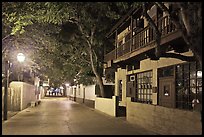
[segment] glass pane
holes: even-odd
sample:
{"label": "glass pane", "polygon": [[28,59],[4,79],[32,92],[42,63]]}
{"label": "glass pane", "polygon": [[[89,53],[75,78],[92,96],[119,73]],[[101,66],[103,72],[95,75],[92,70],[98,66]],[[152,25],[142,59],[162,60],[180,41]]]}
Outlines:
{"label": "glass pane", "polygon": [[150,75],[152,78],[152,72],[151,70]]}
{"label": "glass pane", "polygon": [[202,71],[197,71],[197,78],[202,78]]}
{"label": "glass pane", "polygon": [[141,77],[140,82],[141,83],[143,83],[143,79]]}
{"label": "glass pane", "polygon": [[174,70],[172,65],[171,67],[161,68],[161,75],[162,77],[169,76],[173,76],[174,74]]}
{"label": "glass pane", "polygon": [[183,86],[184,84],[184,87],[188,88],[189,86],[189,79],[184,79]]}
{"label": "glass pane", "polygon": [[196,71],[196,63],[195,62],[191,62],[190,65],[190,71]]}
{"label": "glass pane", "polygon": [[196,71],[192,71],[191,73],[190,71],[190,78],[196,78]]}
{"label": "glass pane", "polygon": [[147,101],[149,101],[150,96],[148,94],[147,97]]}
{"label": "glass pane", "polygon": [[189,79],[189,72],[188,71],[184,71],[184,79]]}
{"label": "glass pane", "polygon": [[143,97],[144,100],[146,100],[146,93]]}
{"label": "glass pane", "polygon": [[183,69],[182,65],[177,65],[176,68],[176,72],[178,73],[182,73],[182,67]]}
{"label": "glass pane", "polygon": [[190,82],[190,86],[192,87],[196,86],[196,79],[191,79]]}
{"label": "glass pane", "polygon": [[197,86],[202,86],[202,79],[197,79]]}
{"label": "glass pane", "polygon": [[197,98],[200,104],[201,103],[202,105],[202,92],[198,92],[198,97]]}
{"label": "glass pane", "polygon": [[187,63],[185,64],[184,65],[184,71],[185,73],[189,72],[189,64]]}
{"label": "glass pane", "polygon": [[152,94],[152,89],[149,89],[149,92],[151,96]]}
{"label": "glass pane", "polygon": [[149,94],[149,89],[146,89],[146,94]]}
{"label": "glass pane", "polygon": [[176,73],[177,80],[178,79],[183,79],[183,73],[181,72],[180,72]]}
{"label": "glass pane", "polygon": [[144,89],[143,92],[144,95],[146,95],[146,89]]}
{"label": "glass pane", "polygon": [[202,93],[202,87],[198,87],[197,89],[197,93],[198,92]]}
{"label": "glass pane", "polygon": [[182,80],[178,80],[177,83],[176,87],[177,86],[178,87],[182,87],[183,85],[183,81]]}
{"label": "glass pane", "polygon": [[138,79],[138,83],[140,84],[141,83],[141,79]]}
{"label": "glass pane", "polygon": [[150,83],[150,89],[152,89],[152,85]]}
{"label": "glass pane", "polygon": [[150,102],[152,100],[151,96],[150,94],[149,98]]}
{"label": "glass pane", "polygon": [[188,93],[188,89],[184,87],[179,88],[177,90],[177,94],[179,95],[183,95]]}
{"label": "glass pane", "polygon": [[190,93],[191,95],[195,95],[196,93],[196,88],[190,88]]}
{"label": "glass pane", "polygon": [[177,94],[176,98],[177,96],[177,101],[182,101],[182,99],[183,95],[181,94]]}

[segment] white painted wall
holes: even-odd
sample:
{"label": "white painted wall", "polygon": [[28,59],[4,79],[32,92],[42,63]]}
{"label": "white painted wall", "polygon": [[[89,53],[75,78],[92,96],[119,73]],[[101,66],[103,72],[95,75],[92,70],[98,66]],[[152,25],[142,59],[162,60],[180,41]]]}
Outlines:
{"label": "white painted wall", "polygon": [[10,83],[10,88],[14,90],[14,92],[18,92],[19,95],[20,93],[20,110],[22,110],[28,107],[31,101],[36,101],[37,99],[37,95],[35,95],[35,86],[33,85],[22,82],[14,82],[14,81]]}
{"label": "white painted wall", "polygon": [[95,102],[95,109],[105,113],[112,116],[116,116],[116,96],[112,96],[111,100],[110,98],[106,98],[96,97]]}
{"label": "white painted wall", "polygon": [[119,80],[122,80],[122,101],[119,101],[119,105],[122,106],[126,106],[126,85],[127,79],[126,74],[127,76],[127,70],[125,69],[118,68],[117,72],[115,72],[115,96],[119,96]]}
{"label": "white painted wall", "polygon": [[[95,92],[95,86],[97,85],[91,85],[85,86],[82,84],[75,86],[71,86],[67,87],[67,96],[75,97],[74,96],[74,92],[76,91],[76,97],[79,98],[83,98],[84,96],[84,87],[85,89],[85,99],[91,100],[95,100],[96,97]],[[76,90],[73,90],[75,89],[76,87]]]}
{"label": "white painted wall", "polygon": [[95,92],[95,86],[97,85],[88,85],[90,86],[86,86],[85,89],[85,99],[91,100],[95,100],[96,97]]}

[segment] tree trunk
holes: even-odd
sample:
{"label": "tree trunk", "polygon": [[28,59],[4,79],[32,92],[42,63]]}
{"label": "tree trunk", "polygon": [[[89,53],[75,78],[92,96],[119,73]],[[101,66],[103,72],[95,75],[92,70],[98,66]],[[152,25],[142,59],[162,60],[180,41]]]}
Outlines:
{"label": "tree trunk", "polygon": [[82,34],[84,38],[88,45],[89,48],[89,52],[88,50],[90,57],[90,61],[92,69],[93,72],[96,77],[96,79],[98,83],[100,90],[100,96],[104,97],[104,89],[103,82],[101,77],[97,71],[95,65],[94,67],[93,53],[92,49],[94,34],[96,27],[97,26],[93,26],[91,30],[91,35],[89,36],[84,32],[80,23],[77,23],[78,26],[80,31],[81,31]]}
{"label": "tree trunk", "polygon": [[104,97],[104,91],[103,82],[101,77],[98,73],[94,65],[93,57],[93,53],[91,48],[90,47],[89,52],[90,58],[92,70],[96,77],[100,90],[100,96]]}
{"label": "tree trunk", "polygon": [[147,6],[145,2],[144,1],[142,5],[143,9],[143,15],[146,19],[150,25],[153,29],[154,31],[154,35],[156,43],[155,54],[155,55],[158,60],[161,54],[162,54],[161,51],[160,44],[161,38],[161,34],[159,30],[158,29],[158,28],[150,16],[148,15],[147,10]]}

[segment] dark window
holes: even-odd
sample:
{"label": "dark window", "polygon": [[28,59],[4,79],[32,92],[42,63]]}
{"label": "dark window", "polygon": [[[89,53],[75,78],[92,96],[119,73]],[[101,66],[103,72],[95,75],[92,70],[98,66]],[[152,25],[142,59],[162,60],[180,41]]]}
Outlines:
{"label": "dark window", "polygon": [[163,17],[163,11],[159,8],[157,8],[157,18],[159,19]]}
{"label": "dark window", "polygon": [[202,71],[198,70],[197,68],[197,64],[194,62],[190,63],[188,63],[176,65],[176,107],[182,109],[192,110],[194,107],[195,102],[198,103],[202,103]]}
{"label": "dark window", "polygon": [[152,71],[146,71],[148,72],[144,72],[136,74],[136,81],[137,85],[136,88],[137,86],[136,95],[136,102],[149,103],[151,104],[152,102]]}
{"label": "dark window", "polygon": [[125,41],[126,43],[129,39],[130,41],[130,34],[132,33],[128,33],[125,37]]}
{"label": "dark window", "polygon": [[144,19],[137,19],[137,21],[136,26],[140,28],[144,28]]}
{"label": "dark window", "polygon": [[159,75],[158,73],[159,77],[163,77],[174,76],[174,67],[172,66],[168,66],[170,67],[166,67],[158,69],[158,70]]}

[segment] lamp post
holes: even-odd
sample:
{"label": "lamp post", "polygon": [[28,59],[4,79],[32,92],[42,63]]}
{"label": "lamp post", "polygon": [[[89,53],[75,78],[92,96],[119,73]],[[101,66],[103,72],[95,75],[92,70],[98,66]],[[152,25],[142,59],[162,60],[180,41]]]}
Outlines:
{"label": "lamp post", "polygon": [[[22,53],[18,53],[17,56],[17,60],[21,63],[23,63],[25,59],[25,55]],[[22,71],[22,67],[21,70]],[[20,72],[22,73],[24,72]],[[21,74],[21,75],[22,75],[23,74]],[[23,78],[22,79],[23,81]]]}
{"label": "lamp post", "polygon": [[10,65],[8,64],[10,64],[8,60],[6,60],[5,63],[5,84],[4,88],[5,86],[4,91],[4,108],[3,119],[6,120],[7,120],[7,107],[8,109],[7,104],[8,91],[9,83],[9,69]]}
{"label": "lamp post", "polygon": [[[5,84],[4,88],[5,86],[4,93],[4,108],[3,119],[6,120],[8,119],[8,113],[7,115],[8,109],[8,105],[7,107],[8,103],[7,105],[8,94],[9,82],[10,68],[10,63],[8,59],[6,57],[5,62]],[[21,63],[24,62],[25,58],[24,54],[23,53],[19,53],[17,56],[17,60]]]}

